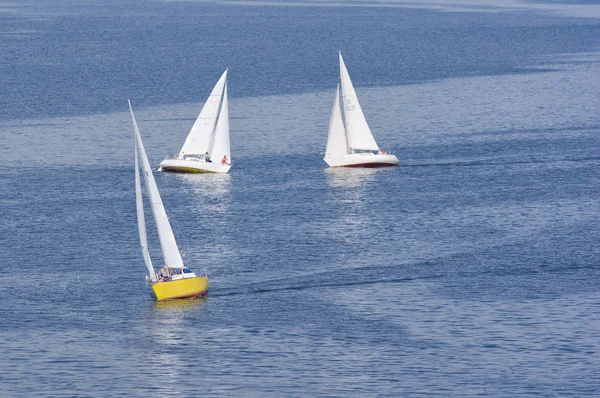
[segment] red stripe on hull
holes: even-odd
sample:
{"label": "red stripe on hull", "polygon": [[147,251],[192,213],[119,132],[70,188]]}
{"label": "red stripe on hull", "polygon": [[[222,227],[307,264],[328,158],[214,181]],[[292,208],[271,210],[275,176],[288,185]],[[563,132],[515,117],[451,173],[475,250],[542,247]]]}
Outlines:
{"label": "red stripe on hull", "polygon": [[341,167],[347,167],[366,168],[389,167],[391,167],[397,166],[397,164],[383,163],[382,163],[363,163],[359,164],[345,165]]}

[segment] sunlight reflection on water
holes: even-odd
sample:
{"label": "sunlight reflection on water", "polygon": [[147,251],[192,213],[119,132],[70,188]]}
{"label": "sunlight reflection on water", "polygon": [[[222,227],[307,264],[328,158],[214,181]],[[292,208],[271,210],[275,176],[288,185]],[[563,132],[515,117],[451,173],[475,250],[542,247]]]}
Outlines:
{"label": "sunlight reflection on water", "polygon": [[[444,80],[437,82],[396,87],[358,88],[361,104],[379,146],[395,150],[402,164],[409,160],[402,159],[402,148],[433,144],[440,141],[466,143],[487,140],[492,136],[500,140],[517,135],[524,140],[528,129],[591,127],[598,125],[598,93],[600,89],[600,55],[587,53],[585,63],[565,63],[571,58],[562,58],[560,68],[550,72]],[[30,121],[26,123],[12,122],[0,124],[0,131],[5,138],[4,145],[0,146],[0,155],[7,166],[26,166],[89,165],[118,166],[131,164],[132,154],[131,122],[127,113],[123,113]],[[278,154],[321,153],[325,148],[332,90],[306,94],[232,99],[230,105],[232,158],[243,159],[259,155]],[[156,166],[165,155],[175,153],[185,139],[201,104],[184,104],[146,108],[134,100],[133,104],[151,163]],[[50,142],[39,137],[54,137]],[[235,163],[230,173],[235,173]]]}

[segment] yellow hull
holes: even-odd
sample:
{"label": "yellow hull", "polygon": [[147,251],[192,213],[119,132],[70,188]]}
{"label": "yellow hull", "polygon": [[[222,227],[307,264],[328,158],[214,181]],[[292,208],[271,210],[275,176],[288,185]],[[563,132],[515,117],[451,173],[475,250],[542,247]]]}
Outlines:
{"label": "yellow hull", "polygon": [[182,299],[185,298],[200,297],[205,295],[208,290],[208,277],[204,276],[200,276],[196,277],[162,282],[153,283],[152,288],[156,296],[157,300]]}

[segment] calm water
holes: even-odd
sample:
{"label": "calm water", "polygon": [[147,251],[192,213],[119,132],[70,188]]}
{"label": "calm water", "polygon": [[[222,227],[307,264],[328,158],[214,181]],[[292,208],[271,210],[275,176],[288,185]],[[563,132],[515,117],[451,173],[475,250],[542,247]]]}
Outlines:
{"label": "calm water", "polygon": [[[30,1],[0,6],[0,160],[0,257],[6,271],[0,284],[0,372],[3,381],[0,396],[137,396],[141,397],[250,396],[598,396],[600,392],[600,155],[600,24],[592,17],[600,7],[586,2],[538,2],[505,9],[503,1],[488,1],[477,7],[424,5],[411,9],[390,1],[385,7],[285,6],[257,2],[213,4],[132,0],[125,2],[96,1],[74,7],[70,2]],[[208,271],[212,288],[205,299],[156,304],[146,283],[135,218],[132,133],[125,97],[130,95],[152,164],[179,149],[212,85],[226,67],[230,67],[230,108],[233,169],[227,176],[155,174],[187,266]],[[401,167],[377,170],[330,170],[321,160],[337,76],[337,51],[341,49],[377,142],[399,155]],[[160,251],[152,225],[150,243],[155,263],[160,263]]]}

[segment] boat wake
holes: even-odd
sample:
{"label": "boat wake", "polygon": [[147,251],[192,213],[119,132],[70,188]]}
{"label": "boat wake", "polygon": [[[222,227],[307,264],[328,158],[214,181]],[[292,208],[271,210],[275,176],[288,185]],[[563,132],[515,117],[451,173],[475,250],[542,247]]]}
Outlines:
{"label": "boat wake", "polygon": [[[389,277],[394,272],[390,269],[396,269],[400,270],[405,268],[400,265],[395,265],[391,266],[386,266],[329,271],[315,273],[285,278],[264,280],[253,283],[220,289],[212,289],[210,296],[215,297],[235,296],[239,295],[272,293],[277,292],[311,290],[341,287],[404,283],[419,280],[434,280],[446,276],[446,273],[433,274],[418,276],[403,276]],[[432,266],[431,261],[426,263],[419,266]]]}

